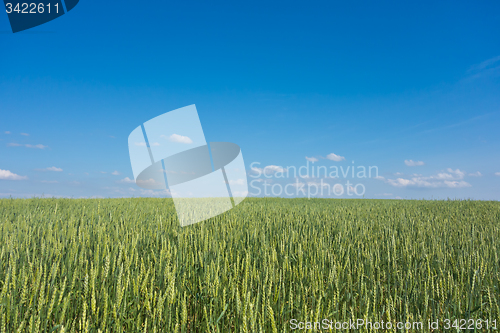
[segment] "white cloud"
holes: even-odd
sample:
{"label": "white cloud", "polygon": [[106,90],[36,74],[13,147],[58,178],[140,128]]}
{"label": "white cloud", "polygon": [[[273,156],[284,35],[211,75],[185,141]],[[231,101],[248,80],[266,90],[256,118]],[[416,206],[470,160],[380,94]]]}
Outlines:
{"label": "white cloud", "polygon": [[34,145],[28,144],[24,145],[28,148],[44,149],[49,147],[47,146],[45,146],[41,144]]}
{"label": "white cloud", "polygon": [[102,174],[106,174],[108,172],[102,171],[99,172]]}
{"label": "white cloud", "polygon": [[496,172],[495,174],[496,176],[500,176],[500,172]]}
{"label": "white cloud", "polygon": [[468,183],[467,182],[462,180],[463,181],[444,181],[444,182],[447,187],[454,188],[471,187],[472,185]]}
{"label": "white cloud", "polygon": [[27,133],[19,133],[24,136],[29,136],[29,134]]}
{"label": "white cloud", "polygon": [[6,170],[4,170],[0,169],[0,180],[25,180],[29,178],[26,176],[21,176],[11,172],[12,171]]}
{"label": "white cloud", "polygon": [[264,168],[264,171],[267,172],[273,173],[280,172],[282,173],[286,171],[286,169],[285,169],[280,166],[273,165],[269,165]]}
{"label": "white cloud", "polygon": [[477,177],[481,177],[482,175],[482,173],[478,171],[476,172],[467,174],[469,175],[467,176]]}
{"label": "white cloud", "polygon": [[443,179],[441,180],[449,179],[447,180],[451,179],[454,179],[455,177],[454,175],[447,173],[438,173],[436,177],[438,179]]}
{"label": "white cloud", "polygon": [[283,167],[274,165],[270,165],[263,168],[257,168],[255,167],[251,169],[253,172],[258,173],[262,175],[271,175],[277,173],[284,173],[287,171]]}
{"label": "white cloud", "polygon": [[408,179],[399,178],[395,179],[387,179],[387,182],[391,185],[397,187],[404,187],[410,185],[414,185],[416,184],[415,181],[410,180]]}
{"label": "white cloud", "polygon": [[134,183],[136,182],[128,177],[125,177],[125,178],[117,182],[122,183]]}
{"label": "white cloud", "polygon": [[143,180],[138,180],[136,181],[137,185],[155,185],[156,183],[156,182],[152,177],[151,179]]}
{"label": "white cloud", "polygon": [[141,195],[146,196],[160,196],[164,195],[171,196],[171,194],[170,190],[166,189],[167,190],[151,190],[141,189],[140,192]]}
{"label": "white cloud", "polygon": [[455,176],[461,179],[464,178],[465,174],[465,172],[463,171],[458,170],[460,169],[453,170],[452,168],[448,168],[447,171],[451,173],[457,175]]}
{"label": "white cloud", "polygon": [[154,142],[150,145],[153,146],[160,146],[160,143],[156,142]]}
{"label": "white cloud", "polygon": [[337,155],[333,153],[331,153],[326,156],[326,159],[332,160],[338,162],[346,159],[345,158],[345,157]]}
{"label": "white cloud", "polygon": [[23,146],[29,148],[44,149],[49,147],[41,144],[34,145],[28,144],[10,143],[7,145],[13,147],[18,147]]}
{"label": "white cloud", "polygon": [[54,180],[52,181],[42,180],[41,183],[53,184],[58,183],[60,182]]}
{"label": "white cloud", "polygon": [[469,72],[472,71],[477,71],[482,70],[491,66],[500,61],[500,56],[496,56],[496,57],[491,58],[484,61],[478,64],[472,66],[469,70]]}
{"label": "white cloud", "polygon": [[245,179],[238,179],[236,180],[229,180],[229,184],[232,185],[245,185],[246,183]]}
{"label": "white cloud", "polygon": [[9,131],[5,131],[5,134],[11,134],[11,132]]}
{"label": "white cloud", "polygon": [[404,163],[408,166],[421,166],[425,164],[423,161],[414,161],[410,159],[411,160],[405,160]]}
{"label": "white cloud", "polygon": [[324,182],[320,182],[311,181],[307,182],[308,187],[309,186],[324,187],[329,187],[330,185]]}
{"label": "white cloud", "polygon": [[[137,185],[155,185],[156,183],[156,182],[152,177],[151,179],[143,180],[138,180],[137,183]],[[126,177],[121,180],[117,181],[117,183],[134,184],[136,183],[134,180],[127,177]]]}
{"label": "white cloud", "polygon": [[448,168],[445,172],[441,172],[436,175],[426,177],[415,173],[413,177],[407,178],[386,179],[382,178],[384,177],[378,178],[395,187],[414,187],[437,188],[455,188],[472,187],[468,182],[462,180],[465,176],[465,172],[458,169],[454,169]]}
{"label": "white cloud", "polygon": [[53,167],[49,167],[44,169],[36,169],[39,171],[47,171],[58,172],[62,172],[63,170],[62,168],[58,168],[54,166]]}
{"label": "white cloud", "polygon": [[119,173],[121,172],[119,172],[115,170],[115,172],[114,170],[111,174],[116,176],[121,174]]}
{"label": "white cloud", "polygon": [[306,156],[305,158],[306,160],[311,162],[313,163],[318,161],[318,159],[314,157],[308,157]]}
{"label": "white cloud", "polygon": [[[189,137],[176,134],[172,134],[172,135],[168,137],[168,140],[172,142],[187,144],[189,144],[193,143],[192,139],[189,138]],[[167,137],[163,135],[162,135],[162,137]]]}

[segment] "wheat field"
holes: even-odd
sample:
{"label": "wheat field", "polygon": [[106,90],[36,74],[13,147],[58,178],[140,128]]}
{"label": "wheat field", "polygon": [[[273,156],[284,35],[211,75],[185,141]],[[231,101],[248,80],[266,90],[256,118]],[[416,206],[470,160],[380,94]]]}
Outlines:
{"label": "wheat field", "polygon": [[[341,321],[361,319],[394,323],[423,321],[425,332],[428,320],[451,318],[498,320],[500,313],[500,202],[469,201],[360,200],[249,198],[234,209],[212,219],[184,228],[179,226],[172,199],[34,199],[0,199],[0,332],[291,332],[291,320],[316,323],[322,320]],[[489,331],[484,327],[475,331]],[[336,331],[331,327],[323,331]]]}

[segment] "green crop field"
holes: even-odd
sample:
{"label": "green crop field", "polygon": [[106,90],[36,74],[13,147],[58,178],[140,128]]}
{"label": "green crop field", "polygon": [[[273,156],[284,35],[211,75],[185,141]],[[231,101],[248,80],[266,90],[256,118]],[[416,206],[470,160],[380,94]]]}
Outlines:
{"label": "green crop field", "polygon": [[476,331],[487,332],[495,319],[500,331],[500,203],[476,201],[333,200],[327,199],[247,199],[233,210],[204,222],[181,228],[171,199],[5,199],[0,201],[0,332],[291,332],[293,320],[312,325],[326,319],[333,323],[361,319],[373,322],[408,323],[423,322],[423,331],[428,331],[428,320],[461,319],[482,319],[474,322]]}

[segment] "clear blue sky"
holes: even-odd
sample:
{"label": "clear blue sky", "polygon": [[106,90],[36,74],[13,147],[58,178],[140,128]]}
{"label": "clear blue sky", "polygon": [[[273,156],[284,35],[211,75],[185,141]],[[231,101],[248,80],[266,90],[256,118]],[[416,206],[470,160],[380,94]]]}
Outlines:
{"label": "clear blue sky", "polygon": [[[99,196],[105,197],[153,195],[126,181],[132,176],[127,143],[129,133],[140,124],[162,113],[195,103],[208,141],[228,141],[240,144],[247,167],[258,161],[261,166],[303,166],[307,158],[319,160],[313,165],[336,166],[362,165],[379,167],[379,179],[362,180],[369,198],[449,198],[500,199],[500,1],[472,2],[468,1],[368,2],[227,2],[106,2],[82,0],[72,11],[55,20],[24,32],[12,34],[6,14],[0,14],[0,197],[25,197],[46,195],[82,197]],[[332,153],[345,159],[337,161],[326,158]]]}

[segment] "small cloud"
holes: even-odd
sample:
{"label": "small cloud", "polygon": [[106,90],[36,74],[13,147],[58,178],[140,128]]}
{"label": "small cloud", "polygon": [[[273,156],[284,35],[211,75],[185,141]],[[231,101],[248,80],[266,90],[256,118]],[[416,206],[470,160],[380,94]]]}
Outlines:
{"label": "small cloud", "polygon": [[24,136],[29,136],[29,134],[27,133],[19,133]]}
{"label": "small cloud", "polygon": [[500,176],[500,172],[496,172],[495,174],[496,176]]}
{"label": "small cloud", "polygon": [[456,188],[471,187],[472,185],[467,182],[463,181],[444,181],[445,185],[448,187],[452,188]]}
{"label": "small cloud", "polygon": [[409,185],[414,185],[416,184],[415,181],[410,180],[408,179],[399,178],[395,179],[388,179],[387,182],[391,185],[397,187],[405,187]]}
{"label": "small cloud", "polygon": [[115,139],[117,137],[110,135],[109,136],[109,137]]}
{"label": "small cloud", "polygon": [[305,158],[306,160],[311,162],[313,163],[318,161],[318,159],[314,157],[308,157],[306,156]]}
{"label": "small cloud", "polygon": [[159,146],[161,145],[157,142],[154,142],[150,145],[153,146]]}
{"label": "small cloud", "polygon": [[0,180],[26,180],[29,178],[26,176],[21,176],[11,172],[12,171],[6,170],[4,170],[0,169]]}
{"label": "small cloud", "polygon": [[46,148],[46,146],[40,145],[36,145],[26,144],[25,146],[28,148],[35,148],[42,149]]}
{"label": "small cloud", "polygon": [[423,161],[417,161],[409,160],[405,160],[404,163],[408,166],[421,166],[425,164]]}
{"label": "small cloud", "polygon": [[260,168],[254,167],[250,170],[254,173],[257,173],[267,175],[271,175],[275,173],[284,173],[287,171],[283,167],[274,165],[270,165],[263,168]]}
{"label": "small cloud", "polygon": [[438,173],[436,177],[438,179],[443,179],[441,180],[449,179],[447,180],[451,179],[454,179],[455,177],[454,175],[447,173]]}
{"label": "small cloud", "polygon": [[469,72],[480,71],[490,67],[500,61],[500,56],[496,56],[496,57],[491,58],[484,61],[478,64],[473,65],[468,71]]}
{"label": "small cloud", "polygon": [[458,188],[471,187],[472,185],[461,179],[463,179],[466,173],[458,169],[447,168],[446,172],[441,172],[436,175],[432,175],[427,177],[420,175],[416,174],[412,177],[408,179],[407,178],[387,179],[382,179],[387,183],[395,187],[412,187],[435,188]]}
{"label": "small cloud", "polygon": [[467,174],[469,175],[467,176],[477,177],[481,177],[482,175],[482,173],[478,171],[476,172]]}
{"label": "small cloud", "polygon": [[140,192],[141,195],[146,196],[160,196],[164,195],[171,196],[171,194],[170,190],[166,189],[167,190],[151,190],[141,189]]}
{"label": "small cloud", "polygon": [[119,173],[121,172],[119,172],[115,170],[115,172],[114,170],[111,174],[116,176],[121,174]]}
{"label": "small cloud", "polygon": [[63,170],[62,168],[58,168],[54,166],[53,167],[49,167],[44,169],[34,169],[37,171],[47,171],[58,172],[62,172]]}
{"label": "small cloud", "polygon": [[270,166],[266,166],[263,170],[264,173],[267,174],[282,173],[286,172],[286,169],[282,168],[284,167],[273,165],[268,165]]}
{"label": "small cloud", "polygon": [[44,149],[49,147],[41,144],[34,145],[26,144],[25,146],[29,148]]}
{"label": "small cloud", "polygon": [[246,183],[245,179],[238,179],[236,180],[229,180],[229,184],[232,185],[245,185]]}
{"label": "small cloud", "polygon": [[151,178],[152,179],[144,180],[137,180],[137,185],[155,185],[156,183],[156,181],[155,180]]}
{"label": "small cloud", "polygon": [[12,134],[10,133],[12,132],[8,131],[3,132],[8,135],[8,134]]}
{"label": "small cloud", "polygon": [[467,72],[472,75],[468,79],[474,79],[491,76],[496,76],[500,74],[500,56],[497,56],[486,60],[478,64],[472,66]]}
{"label": "small cloud", "polygon": [[8,146],[13,147],[18,147],[23,146],[28,148],[43,149],[47,148],[49,147],[41,144],[34,145],[28,144],[10,143],[9,142]]}
{"label": "small cloud", "polygon": [[[168,137],[168,140],[172,142],[187,144],[189,144],[193,143],[192,139],[189,138],[189,137],[176,134],[172,134],[172,135]],[[161,137],[166,137],[164,136],[163,136]]]}
{"label": "small cloud", "polygon": [[108,172],[102,171],[99,172],[102,174],[106,174]]}
{"label": "small cloud", "polygon": [[53,180],[52,181],[42,180],[41,183],[53,184],[58,183],[60,182]]}
{"label": "small cloud", "polygon": [[452,168],[448,168],[447,171],[453,174],[460,179],[461,179],[465,176],[465,172],[463,171],[458,170],[460,169],[453,170]]}
{"label": "small cloud", "polygon": [[346,159],[345,158],[345,157],[337,155],[333,153],[331,153],[326,156],[326,159],[332,160],[338,162]]}
{"label": "small cloud", "polygon": [[[308,182],[307,183],[308,186],[325,187],[329,187],[330,185],[321,181],[321,182],[310,181]],[[351,187],[350,185],[350,189],[354,189]]]}
{"label": "small cloud", "polygon": [[122,183],[134,183],[136,182],[128,177],[125,177],[125,178],[117,182]]}

